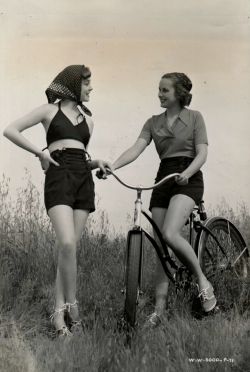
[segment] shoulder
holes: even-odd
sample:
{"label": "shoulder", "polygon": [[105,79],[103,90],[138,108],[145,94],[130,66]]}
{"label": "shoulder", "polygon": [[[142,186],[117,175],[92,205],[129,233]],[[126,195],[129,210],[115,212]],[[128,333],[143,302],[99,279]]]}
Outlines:
{"label": "shoulder", "polygon": [[189,109],[185,107],[181,113],[180,116],[187,124],[189,123],[195,126],[197,125],[204,124],[204,120],[203,116],[200,111],[191,109]]}
{"label": "shoulder", "polygon": [[21,131],[31,127],[40,123],[44,124],[48,122],[51,115],[52,110],[54,109],[53,104],[42,104],[20,118],[16,120],[11,124],[10,125],[15,127],[16,128]]}
{"label": "shoulder", "polygon": [[149,126],[154,125],[158,124],[157,123],[162,121],[163,119],[164,121],[165,116],[165,112],[164,112],[160,114],[153,115],[148,119],[146,123],[148,123]]}
{"label": "shoulder", "polygon": [[43,104],[41,105],[36,107],[30,112],[33,114],[39,114],[45,117],[45,116],[53,110],[54,106],[53,104]]}
{"label": "shoulder", "polygon": [[194,119],[199,120],[201,118],[203,118],[203,116],[200,111],[196,110],[189,109],[185,109],[189,111],[191,116],[193,116]]}
{"label": "shoulder", "polygon": [[165,111],[159,114],[155,115],[154,115],[151,117],[152,121],[156,121],[161,120],[165,118]]}
{"label": "shoulder", "polygon": [[58,106],[55,104],[49,103],[45,103],[47,104],[43,104],[37,107],[37,110],[42,112],[46,114],[49,114],[58,109]]}
{"label": "shoulder", "polygon": [[195,124],[196,128],[197,126],[201,127],[205,127],[205,123],[203,115],[201,114],[202,113],[196,110],[193,110],[194,113],[193,113],[195,120]]}
{"label": "shoulder", "polygon": [[49,124],[53,117],[54,117],[58,110],[58,104],[52,103],[48,103],[40,106],[40,108],[42,115],[43,119],[40,121],[44,124]]}
{"label": "shoulder", "polygon": [[58,110],[55,104],[43,104],[33,109],[28,115],[29,116],[35,120],[38,120],[42,122],[48,120],[51,116],[55,112]]}
{"label": "shoulder", "polygon": [[45,104],[43,104],[37,107],[34,111],[35,112],[41,115],[41,118],[42,116],[44,120],[49,119],[57,110],[58,112],[58,106],[57,104],[47,103]]}

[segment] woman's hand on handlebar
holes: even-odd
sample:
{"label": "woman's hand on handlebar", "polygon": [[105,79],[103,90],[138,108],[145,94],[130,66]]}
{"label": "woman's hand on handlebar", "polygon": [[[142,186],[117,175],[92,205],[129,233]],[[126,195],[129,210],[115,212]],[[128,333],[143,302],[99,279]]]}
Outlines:
{"label": "woman's hand on handlebar", "polygon": [[101,160],[97,160],[97,168],[99,168],[97,172],[96,173],[97,178],[101,179],[105,179],[107,178],[108,172],[109,170],[114,171],[112,164],[110,162]]}
{"label": "woman's hand on handlebar", "polygon": [[185,173],[184,172],[182,173],[178,176],[175,177],[175,181],[178,185],[182,185],[183,186],[188,184],[189,179]]}

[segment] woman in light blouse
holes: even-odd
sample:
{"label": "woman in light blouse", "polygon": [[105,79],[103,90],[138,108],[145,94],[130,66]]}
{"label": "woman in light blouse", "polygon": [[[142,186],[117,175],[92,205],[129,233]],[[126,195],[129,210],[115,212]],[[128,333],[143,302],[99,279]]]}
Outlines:
{"label": "woman in light blouse", "polygon": [[[180,261],[188,267],[196,277],[201,301],[204,311],[209,312],[216,306],[216,300],[211,283],[207,279],[202,271],[194,251],[187,240],[181,235],[181,231],[195,205],[201,202],[204,190],[203,177],[200,169],[206,161],[208,143],[205,123],[200,112],[185,108],[190,104],[192,97],[191,91],[192,83],[188,77],[183,73],[174,72],[163,75],[160,81],[158,97],[162,108],[166,109],[163,113],[153,116],[146,121],[139,136],[133,146],[127,149],[113,164],[113,169],[118,169],[135,160],[153,140],[161,161],[155,182],[159,181],[167,175],[176,172],[180,173],[179,177],[153,190],[150,203],[150,209],[152,213],[152,217],[160,229],[167,244],[173,251]],[[157,257],[156,276],[156,299],[155,310],[149,318],[149,322],[154,325],[159,324],[165,308],[169,282],[158,258]]]}

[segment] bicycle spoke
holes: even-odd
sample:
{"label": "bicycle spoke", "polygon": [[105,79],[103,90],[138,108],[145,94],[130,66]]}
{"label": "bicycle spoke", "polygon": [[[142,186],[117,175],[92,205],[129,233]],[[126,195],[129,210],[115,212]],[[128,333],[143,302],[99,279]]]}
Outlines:
{"label": "bicycle spoke", "polygon": [[243,255],[247,249],[247,247],[244,248],[244,249],[235,260],[232,265],[233,267],[235,265],[238,260],[239,262],[239,260]]}

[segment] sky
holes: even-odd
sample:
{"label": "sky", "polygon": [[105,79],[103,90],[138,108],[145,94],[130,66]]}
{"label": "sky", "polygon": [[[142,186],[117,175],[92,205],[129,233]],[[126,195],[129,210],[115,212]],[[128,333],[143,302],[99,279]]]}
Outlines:
{"label": "sky", "polygon": [[[92,111],[95,126],[89,149],[92,157],[113,161],[125,150],[135,142],[145,121],[151,116],[162,112],[157,95],[160,77],[167,72],[177,71],[186,73],[193,82],[193,98],[190,108],[200,111],[205,119],[209,140],[209,153],[207,162],[203,168],[205,184],[204,198],[207,206],[215,206],[224,199],[235,209],[240,202],[250,206],[249,189],[250,131],[249,127],[250,105],[249,87],[250,83],[250,2],[245,0],[203,1],[135,0],[131,2],[111,0],[107,1],[63,0],[37,2],[33,1],[11,1],[0,0],[0,76],[1,80],[0,99],[0,132],[12,121],[46,102],[44,91],[60,70],[71,64],[85,64],[91,68],[93,90],[88,106]],[[0,172],[10,177],[13,196],[17,186],[24,183],[25,167],[29,169],[33,181],[42,193],[44,177],[37,158],[12,144],[1,135],[0,140]],[[111,178],[106,181],[95,179],[98,207],[106,211],[112,224],[118,229],[127,229],[127,214],[133,212],[135,194],[124,188]],[[117,171],[127,183],[149,185],[153,183],[160,162],[153,142],[135,162]],[[46,146],[44,128],[40,124],[23,133],[40,148]],[[143,195],[144,206],[148,207],[150,192]]]}

